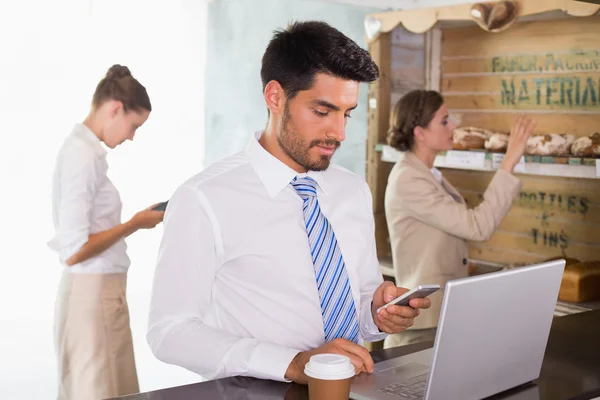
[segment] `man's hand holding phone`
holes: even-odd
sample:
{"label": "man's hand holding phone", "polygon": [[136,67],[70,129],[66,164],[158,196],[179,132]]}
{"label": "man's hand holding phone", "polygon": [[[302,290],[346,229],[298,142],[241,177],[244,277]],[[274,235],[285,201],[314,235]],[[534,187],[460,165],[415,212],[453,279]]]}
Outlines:
{"label": "man's hand holding phone", "polygon": [[[409,289],[397,287],[391,282],[387,281],[381,284],[375,292],[373,297],[372,312],[374,323],[381,331],[392,334],[402,332],[414,324],[414,319],[420,314],[419,309],[426,309],[431,306],[431,302],[426,296],[410,298],[407,305],[387,304],[408,293]],[[425,293],[419,290],[419,293]],[[432,291],[427,292],[432,294]],[[417,292],[416,289],[413,294]]]}

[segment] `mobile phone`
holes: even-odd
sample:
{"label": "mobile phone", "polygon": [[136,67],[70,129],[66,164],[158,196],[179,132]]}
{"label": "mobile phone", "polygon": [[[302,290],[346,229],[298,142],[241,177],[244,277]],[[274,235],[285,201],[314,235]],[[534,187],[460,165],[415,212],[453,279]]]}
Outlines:
{"label": "mobile phone", "polygon": [[157,211],[165,211],[168,203],[168,201],[167,201],[157,204],[154,208],[153,206],[152,210]]}
{"label": "mobile phone", "polygon": [[407,292],[393,300],[381,307],[376,310],[378,314],[382,309],[386,308],[390,305],[408,306],[411,299],[416,298],[424,298],[435,292],[440,289],[440,284],[434,284],[430,285],[420,285],[413,289]]}

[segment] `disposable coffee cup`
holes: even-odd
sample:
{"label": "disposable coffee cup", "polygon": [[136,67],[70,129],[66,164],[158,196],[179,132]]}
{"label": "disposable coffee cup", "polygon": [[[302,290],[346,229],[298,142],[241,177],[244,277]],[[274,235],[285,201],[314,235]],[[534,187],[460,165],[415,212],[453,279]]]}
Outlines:
{"label": "disposable coffee cup", "polygon": [[308,378],[309,400],[348,400],[349,398],[351,381],[355,374],[354,367],[347,356],[335,354],[319,354],[311,357],[309,361],[306,365],[304,371]]}

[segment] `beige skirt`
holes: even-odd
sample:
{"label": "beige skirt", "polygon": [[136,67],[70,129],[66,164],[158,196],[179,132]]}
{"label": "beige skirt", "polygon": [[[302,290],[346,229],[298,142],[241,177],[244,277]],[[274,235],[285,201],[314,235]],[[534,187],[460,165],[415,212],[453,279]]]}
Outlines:
{"label": "beige skirt", "polygon": [[55,325],[55,341],[58,358],[59,380],[58,400],[98,400],[140,392],[135,364],[126,293],[127,274],[123,273],[103,274],[72,274],[65,270],[62,277],[56,302]]}

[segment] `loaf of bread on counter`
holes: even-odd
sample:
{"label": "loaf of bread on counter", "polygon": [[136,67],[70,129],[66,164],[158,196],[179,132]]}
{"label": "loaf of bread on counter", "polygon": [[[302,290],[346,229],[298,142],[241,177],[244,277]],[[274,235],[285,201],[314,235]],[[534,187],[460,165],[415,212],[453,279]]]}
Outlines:
{"label": "loaf of bread on counter", "polygon": [[547,262],[563,259],[565,260],[565,265],[567,266],[580,263],[582,262],[578,259],[564,256],[555,256],[557,257],[553,257],[546,260],[543,262]]}
{"label": "loaf of bread on counter", "polygon": [[575,139],[574,135],[568,134],[560,134],[552,133],[554,134],[534,135],[527,140],[526,150],[526,154],[533,155],[555,156],[569,154],[572,145]]}
{"label": "loaf of bread on counter", "polygon": [[486,150],[493,151],[502,152],[506,151],[509,139],[509,135],[501,133],[493,133],[485,142],[484,146]]}
{"label": "loaf of bread on counter", "polygon": [[600,299],[600,261],[586,261],[566,266],[561,283],[559,294],[559,299],[563,301],[574,302],[580,303]]}
{"label": "loaf of bread on counter", "polygon": [[573,142],[571,149],[572,154],[579,156],[589,157],[594,156],[600,155],[600,133],[595,133],[591,135],[579,138]]}
{"label": "loaf of bread on counter", "polygon": [[457,128],[453,131],[453,140],[454,144],[453,148],[457,150],[471,150],[484,149],[485,141],[492,135],[491,131],[482,128],[470,127],[463,127]]}

